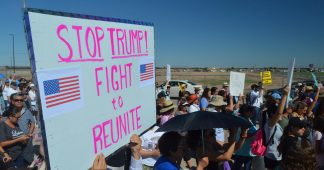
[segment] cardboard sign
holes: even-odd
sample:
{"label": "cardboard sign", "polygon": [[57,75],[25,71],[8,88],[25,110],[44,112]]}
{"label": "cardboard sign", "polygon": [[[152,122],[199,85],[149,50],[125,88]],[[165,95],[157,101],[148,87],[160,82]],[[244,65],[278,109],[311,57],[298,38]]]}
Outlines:
{"label": "cardboard sign", "polygon": [[171,81],[171,67],[168,63],[167,66],[166,79],[167,81]]}
{"label": "cardboard sign", "polygon": [[230,94],[233,96],[238,96],[243,95],[244,90],[245,78],[245,73],[234,72],[230,72],[230,87],[229,85],[230,90]]}
{"label": "cardboard sign", "polygon": [[127,20],[92,16],[32,9],[27,9],[24,16],[26,32],[34,82],[39,90],[41,112],[42,129],[44,136],[46,148],[46,160],[51,169],[69,170],[74,169],[87,169],[91,166],[96,154],[102,152],[107,156],[122,146],[128,143],[131,135],[141,133],[153,125],[156,121],[155,93],[154,30],[152,23],[139,22]]}

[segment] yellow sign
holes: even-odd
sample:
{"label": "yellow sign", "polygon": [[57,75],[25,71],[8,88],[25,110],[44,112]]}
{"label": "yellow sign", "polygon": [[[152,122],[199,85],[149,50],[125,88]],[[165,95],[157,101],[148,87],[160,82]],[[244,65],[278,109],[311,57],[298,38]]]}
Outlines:
{"label": "yellow sign", "polygon": [[271,72],[269,71],[263,71],[265,72],[260,72],[260,76],[262,80],[262,83],[266,85],[271,84],[272,84]]}
{"label": "yellow sign", "polygon": [[268,80],[263,80],[262,83],[266,85],[272,84],[272,80],[270,79]]}
{"label": "yellow sign", "polygon": [[264,77],[270,77],[271,79],[271,72],[269,71],[264,71],[263,75],[264,73]]}

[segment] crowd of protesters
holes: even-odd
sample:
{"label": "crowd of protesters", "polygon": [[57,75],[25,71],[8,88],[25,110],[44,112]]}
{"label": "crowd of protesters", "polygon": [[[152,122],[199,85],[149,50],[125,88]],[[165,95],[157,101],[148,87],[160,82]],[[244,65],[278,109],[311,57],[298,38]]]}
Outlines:
{"label": "crowd of protesters", "polygon": [[[180,164],[185,162],[188,169],[209,170],[219,169],[248,170],[253,168],[258,169],[252,164],[258,160],[262,160],[264,168],[271,170],[283,169],[284,170],[303,170],[324,169],[323,163],[324,159],[324,96],[320,95],[321,84],[311,87],[301,84],[295,89],[290,89],[286,86],[279,91],[275,91],[270,94],[265,95],[264,89],[261,83],[251,85],[251,91],[245,95],[237,96],[231,96],[227,83],[225,82],[222,88],[212,87],[203,89],[201,97],[196,89],[195,94],[191,94],[185,93],[186,86],[179,85],[179,96],[176,107],[170,99],[170,88],[167,83],[157,95],[157,125],[141,136],[138,151],[139,156],[136,164],[138,169],[143,169],[148,170],[152,169],[157,170],[181,169]],[[224,114],[231,114],[235,116],[239,116],[250,122],[252,126],[248,128],[239,127],[227,129],[219,128],[208,129],[184,132],[153,132],[159,127],[174,117],[185,114],[189,114],[200,111],[220,112]],[[257,135],[262,132],[263,136],[265,152],[261,155],[253,151],[253,144],[258,139]]]}
{"label": "crowd of protesters", "polygon": [[40,137],[38,126],[38,115],[36,102],[37,98],[34,84],[24,78],[16,79],[16,76],[11,76],[3,82],[0,86],[0,159],[1,157],[0,165],[0,169],[15,168],[25,168],[44,167],[43,160],[43,154],[40,154],[41,142],[37,141]]}
{"label": "crowd of protesters", "polygon": [[[129,144],[106,158],[101,154],[95,158],[92,169],[114,169],[175,170],[180,169],[181,162],[186,164],[187,168],[201,170],[205,169],[212,170],[216,169],[237,170],[243,169],[247,170],[252,169],[255,158],[262,157],[265,168],[271,170],[292,170],[297,169],[303,170],[324,169],[324,96],[320,92],[322,85],[308,86],[300,83],[296,89],[290,89],[286,86],[265,96],[265,90],[261,83],[251,85],[251,91],[240,96],[231,96],[228,85],[226,81],[221,88],[214,87],[202,89],[196,89],[194,94],[187,93],[185,85],[179,85],[179,95],[177,102],[170,100],[170,87],[167,83],[158,93],[156,103],[156,125],[140,136],[135,134],[131,136]],[[14,76],[5,80],[0,89],[1,94],[0,101],[0,153],[0,169],[13,168],[32,168],[36,166],[40,167],[42,160],[41,147],[34,140],[38,125],[37,93],[34,84],[24,79],[17,80]],[[250,122],[252,126],[248,128],[239,127],[227,129],[221,128],[206,129],[186,132],[155,132],[160,126],[177,116],[192,113],[199,111],[216,112],[238,116]],[[254,144],[262,131],[264,144],[266,148],[264,153],[260,155],[254,151]],[[204,91],[200,97],[200,90]]]}

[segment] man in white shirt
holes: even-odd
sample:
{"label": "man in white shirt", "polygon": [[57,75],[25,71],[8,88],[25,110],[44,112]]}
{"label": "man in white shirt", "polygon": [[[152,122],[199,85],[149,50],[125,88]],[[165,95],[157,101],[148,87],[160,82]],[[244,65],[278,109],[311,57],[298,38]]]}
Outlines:
{"label": "man in white shirt", "polygon": [[8,100],[8,92],[10,88],[9,84],[9,80],[6,80],[2,90],[4,91],[2,92],[3,96],[5,105],[5,109],[6,109],[9,103]]}
{"label": "man in white shirt", "polygon": [[263,90],[262,86],[256,85],[258,84],[254,84],[250,86],[252,91],[250,93],[250,103],[254,108],[254,114],[252,118],[252,121],[255,125],[257,121],[259,121],[261,109],[260,110],[262,103],[263,105]]}
{"label": "man in white shirt", "polygon": [[8,102],[7,106],[9,106],[10,100],[10,96],[15,93],[18,93],[17,89],[17,85],[16,82],[11,82],[10,87],[7,93]]}
{"label": "man in white shirt", "polygon": [[36,93],[34,84],[31,84],[29,85],[31,89],[30,90],[28,93],[28,97],[30,101],[31,108],[33,111],[37,111],[36,100]]}

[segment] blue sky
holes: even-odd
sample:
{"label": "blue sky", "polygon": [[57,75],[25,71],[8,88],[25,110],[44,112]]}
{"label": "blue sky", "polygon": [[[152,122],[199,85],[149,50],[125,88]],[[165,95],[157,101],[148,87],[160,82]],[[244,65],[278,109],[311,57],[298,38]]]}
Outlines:
{"label": "blue sky", "polygon": [[[305,66],[313,62],[318,67],[324,67],[324,0],[318,0],[229,0],[109,0],[26,0],[27,7],[75,13],[153,22],[155,26],[155,48],[156,66],[163,66],[169,63],[173,66],[222,67],[240,67],[287,66],[290,59],[296,56],[296,66]],[[11,65],[12,53],[12,38],[8,35],[11,33],[15,34],[15,43],[16,65],[29,65],[22,19],[22,0],[0,0],[0,19],[2,23],[0,27],[0,65]]]}

